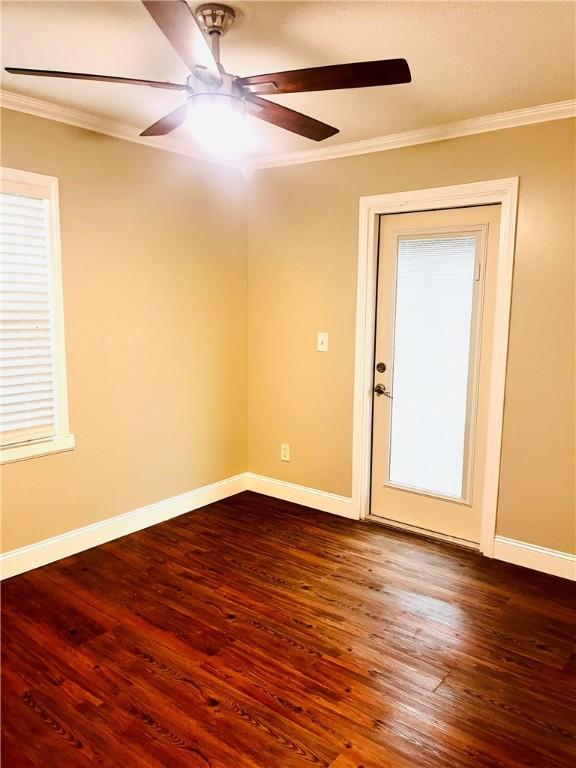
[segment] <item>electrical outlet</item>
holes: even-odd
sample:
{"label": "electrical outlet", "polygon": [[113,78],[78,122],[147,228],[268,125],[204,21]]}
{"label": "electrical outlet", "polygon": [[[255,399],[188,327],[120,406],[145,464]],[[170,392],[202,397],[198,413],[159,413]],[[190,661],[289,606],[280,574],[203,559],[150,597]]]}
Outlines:
{"label": "electrical outlet", "polygon": [[328,332],[317,332],[317,351],[322,352],[328,352]]}
{"label": "electrical outlet", "polygon": [[290,445],[288,444],[284,444],[284,442],[281,446],[280,457],[282,461],[289,462],[290,460]]}

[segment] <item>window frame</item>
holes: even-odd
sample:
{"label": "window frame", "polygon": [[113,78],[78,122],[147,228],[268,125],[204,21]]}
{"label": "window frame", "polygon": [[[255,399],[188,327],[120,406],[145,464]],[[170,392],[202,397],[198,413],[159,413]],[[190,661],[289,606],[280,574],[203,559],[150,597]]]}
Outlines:
{"label": "window frame", "polygon": [[0,193],[16,194],[47,199],[49,211],[51,300],[53,337],[55,388],[55,412],[54,435],[24,443],[4,446],[0,448],[0,464],[4,464],[49,454],[72,450],[75,446],[75,437],[70,431],[69,422],[67,376],[63,300],[58,178],[37,173],[0,166]]}

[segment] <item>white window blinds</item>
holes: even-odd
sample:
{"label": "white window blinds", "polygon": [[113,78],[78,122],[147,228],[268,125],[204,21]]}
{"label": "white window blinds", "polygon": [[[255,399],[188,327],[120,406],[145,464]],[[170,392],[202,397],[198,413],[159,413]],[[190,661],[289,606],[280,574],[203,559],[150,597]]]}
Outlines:
{"label": "white window blinds", "polygon": [[394,337],[393,390],[389,479],[396,485],[457,498],[465,497],[466,466],[468,430],[471,421],[469,389],[471,361],[475,353],[471,331],[473,315],[477,234],[456,236],[435,236],[417,239],[401,238],[398,247],[396,302]]}
{"label": "white window blinds", "polygon": [[51,230],[51,202],[49,193],[18,194],[2,191],[0,197],[0,436],[2,447],[23,445],[55,438],[59,430],[59,373],[56,363],[56,347],[55,298],[60,295],[54,291],[54,234]]}

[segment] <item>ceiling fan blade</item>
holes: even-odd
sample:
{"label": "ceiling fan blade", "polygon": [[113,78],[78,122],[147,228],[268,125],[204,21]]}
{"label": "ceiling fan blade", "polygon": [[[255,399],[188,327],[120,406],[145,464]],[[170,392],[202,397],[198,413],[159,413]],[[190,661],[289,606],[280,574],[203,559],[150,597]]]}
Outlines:
{"label": "ceiling fan blade", "polygon": [[378,61],[362,62],[312,68],[245,77],[237,80],[238,85],[248,87],[252,92],[260,94],[275,94],[379,86],[411,82],[410,70],[406,59],[390,59]]}
{"label": "ceiling fan blade", "polygon": [[188,105],[186,102],[185,104],[169,113],[143,131],[139,136],[153,136],[166,135],[178,127],[186,121]]}
{"label": "ceiling fan blade", "polygon": [[196,66],[201,66],[207,69],[217,81],[221,80],[218,64],[213,54],[209,43],[187,3],[182,0],[142,0],[143,4],[165,36],[190,70],[193,71]]}
{"label": "ceiling fan blade", "polygon": [[246,110],[248,114],[302,136],[318,141],[323,140],[338,133],[338,129],[291,109],[258,97],[253,94],[246,94]]}
{"label": "ceiling fan blade", "polygon": [[175,90],[189,90],[187,85],[158,81],[121,77],[83,73],[67,72],[60,71],[6,67],[5,70],[12,74],[27,75],[45,77],[52,77],[68,79],[75,79],[136,85]]}

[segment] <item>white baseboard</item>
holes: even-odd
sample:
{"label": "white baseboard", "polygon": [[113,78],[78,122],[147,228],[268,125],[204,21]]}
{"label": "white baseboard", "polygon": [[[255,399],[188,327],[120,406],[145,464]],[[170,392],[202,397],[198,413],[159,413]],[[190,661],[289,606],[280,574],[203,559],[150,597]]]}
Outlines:
{"label": "white baseboard", "polygon": [[576,555],[550,549],[500,536],[495,536],[493,557],[500,560],[529,568],[553,575],[576,581]]}
{"label": "white baseboard", "polygon": [[[247,472],[193,490],[81,528],[10,551],[0,555],[0,578],[4,579],[47,564],[205,506],[247,490],[352,519],[359,519],[358,512],[351,498]],[[576,555],[553,550],[499,536],[495,537],[493,558],[576,581]]]}
{"label": "white baseboard", "polygon": [[247,480],[247,489],[252,491],[326,512],[353,519],[359,519],[359,515],[354,508],[352,498],[314,489],[268,477],[262,476],[248,472],[246,476]]}
{"label": "white baseboard", "polygon": [[0,577],[4,579],[44,565],[145,528],[236,494],[246,489],[246,474],[240,474],[131,511],[105,520],[4,553],[0,557]]}
{"label": "white baseboard", "polygon": [[352,509],[352,499],[250,473],[243,473],[149,505],[13,550],[0,555],[0,578],[5,579],[124,536],[247,490],[251,490],[259,493],[350,518],[358,518]]}

